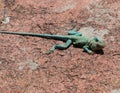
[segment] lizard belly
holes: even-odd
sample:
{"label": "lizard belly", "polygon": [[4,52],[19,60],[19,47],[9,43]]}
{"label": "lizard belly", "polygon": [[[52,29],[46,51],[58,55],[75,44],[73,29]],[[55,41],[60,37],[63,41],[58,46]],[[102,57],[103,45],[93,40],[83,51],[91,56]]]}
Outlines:
{"label": "lizard belly", "polygon": [[81,47],[85,45],[86,43],[85,42],[81,42],[80,40],[73,42],[73,45],[76,46],[81,46]]}
{"label": "lizard belly", "polygon": [[88,44],[88,38],[84,37],[80,37],[80,38],[73,42],[73,45],[82,47],[83,46],[87,44]]}
{"label": "lizard belly", "polygon": [[72,45],[76,46],[81,47],[87,44],[89,42],[85,40],[78,40],[72,43],[74,44]]}

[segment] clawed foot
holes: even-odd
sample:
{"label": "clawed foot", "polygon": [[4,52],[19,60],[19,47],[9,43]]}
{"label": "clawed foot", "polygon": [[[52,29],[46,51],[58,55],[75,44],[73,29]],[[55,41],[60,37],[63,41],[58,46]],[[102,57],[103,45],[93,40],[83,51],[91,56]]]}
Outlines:
{"label": "clawed foot", "polygon": [[95,53],[92,51],[90,51],[87,53],[93,55]]}

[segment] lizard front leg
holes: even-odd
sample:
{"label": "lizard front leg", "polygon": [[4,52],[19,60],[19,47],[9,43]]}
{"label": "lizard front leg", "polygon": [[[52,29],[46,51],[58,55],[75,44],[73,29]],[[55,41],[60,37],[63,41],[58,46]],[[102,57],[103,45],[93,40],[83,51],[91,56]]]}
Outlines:
{"label": "lizard front leg", "polygon": [[65,44],[63,45],[57,44],[52,47],[47,53],[48,54],[49,54],[55,50],[56,49],[64,50],[65,49],[70,48],[68,47],[72,44],[72,40],[67,40]]}
{"label": "lizard front leg", "polygon": [[85,46],[83,46],[84,51],[90,54],[94,54],[95,53],[91,50],[89,48],[86,44]]}

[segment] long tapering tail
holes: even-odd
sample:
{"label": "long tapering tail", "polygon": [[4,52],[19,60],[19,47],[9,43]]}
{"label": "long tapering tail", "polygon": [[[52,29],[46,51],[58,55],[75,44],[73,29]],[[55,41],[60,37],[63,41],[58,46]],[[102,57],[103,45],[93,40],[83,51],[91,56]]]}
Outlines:
{"label": "long tapering tail", "polygon": [[63,35],[56,35],[46,34],[42,34],[32,33],[18,32],[12,32],[4,31],[0,31],[1,34],[10,34],[17,35],[28,36],[37,37],[46,38],[50,39],[48,38],[52,39],[63,40],[64,41],[65,39],[65,41],[71,38],[70,37],[70,36],[65,35],[67,36]]}

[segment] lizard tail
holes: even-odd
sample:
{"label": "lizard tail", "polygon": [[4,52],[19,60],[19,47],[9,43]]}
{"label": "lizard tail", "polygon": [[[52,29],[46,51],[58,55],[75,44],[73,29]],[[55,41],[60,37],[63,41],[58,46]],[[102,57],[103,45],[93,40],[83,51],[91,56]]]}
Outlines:
{"label": "lizard tail", "polygon": [[46,34],[42,34],[32,33],[18,32],[12,32],[4,31],[0,31],[1,34],[9,34],[18,35],[27,36],[38,37],[52,39],[61,40],[65,41],[69,39],[71,38],[69,36],[59,35]]}

